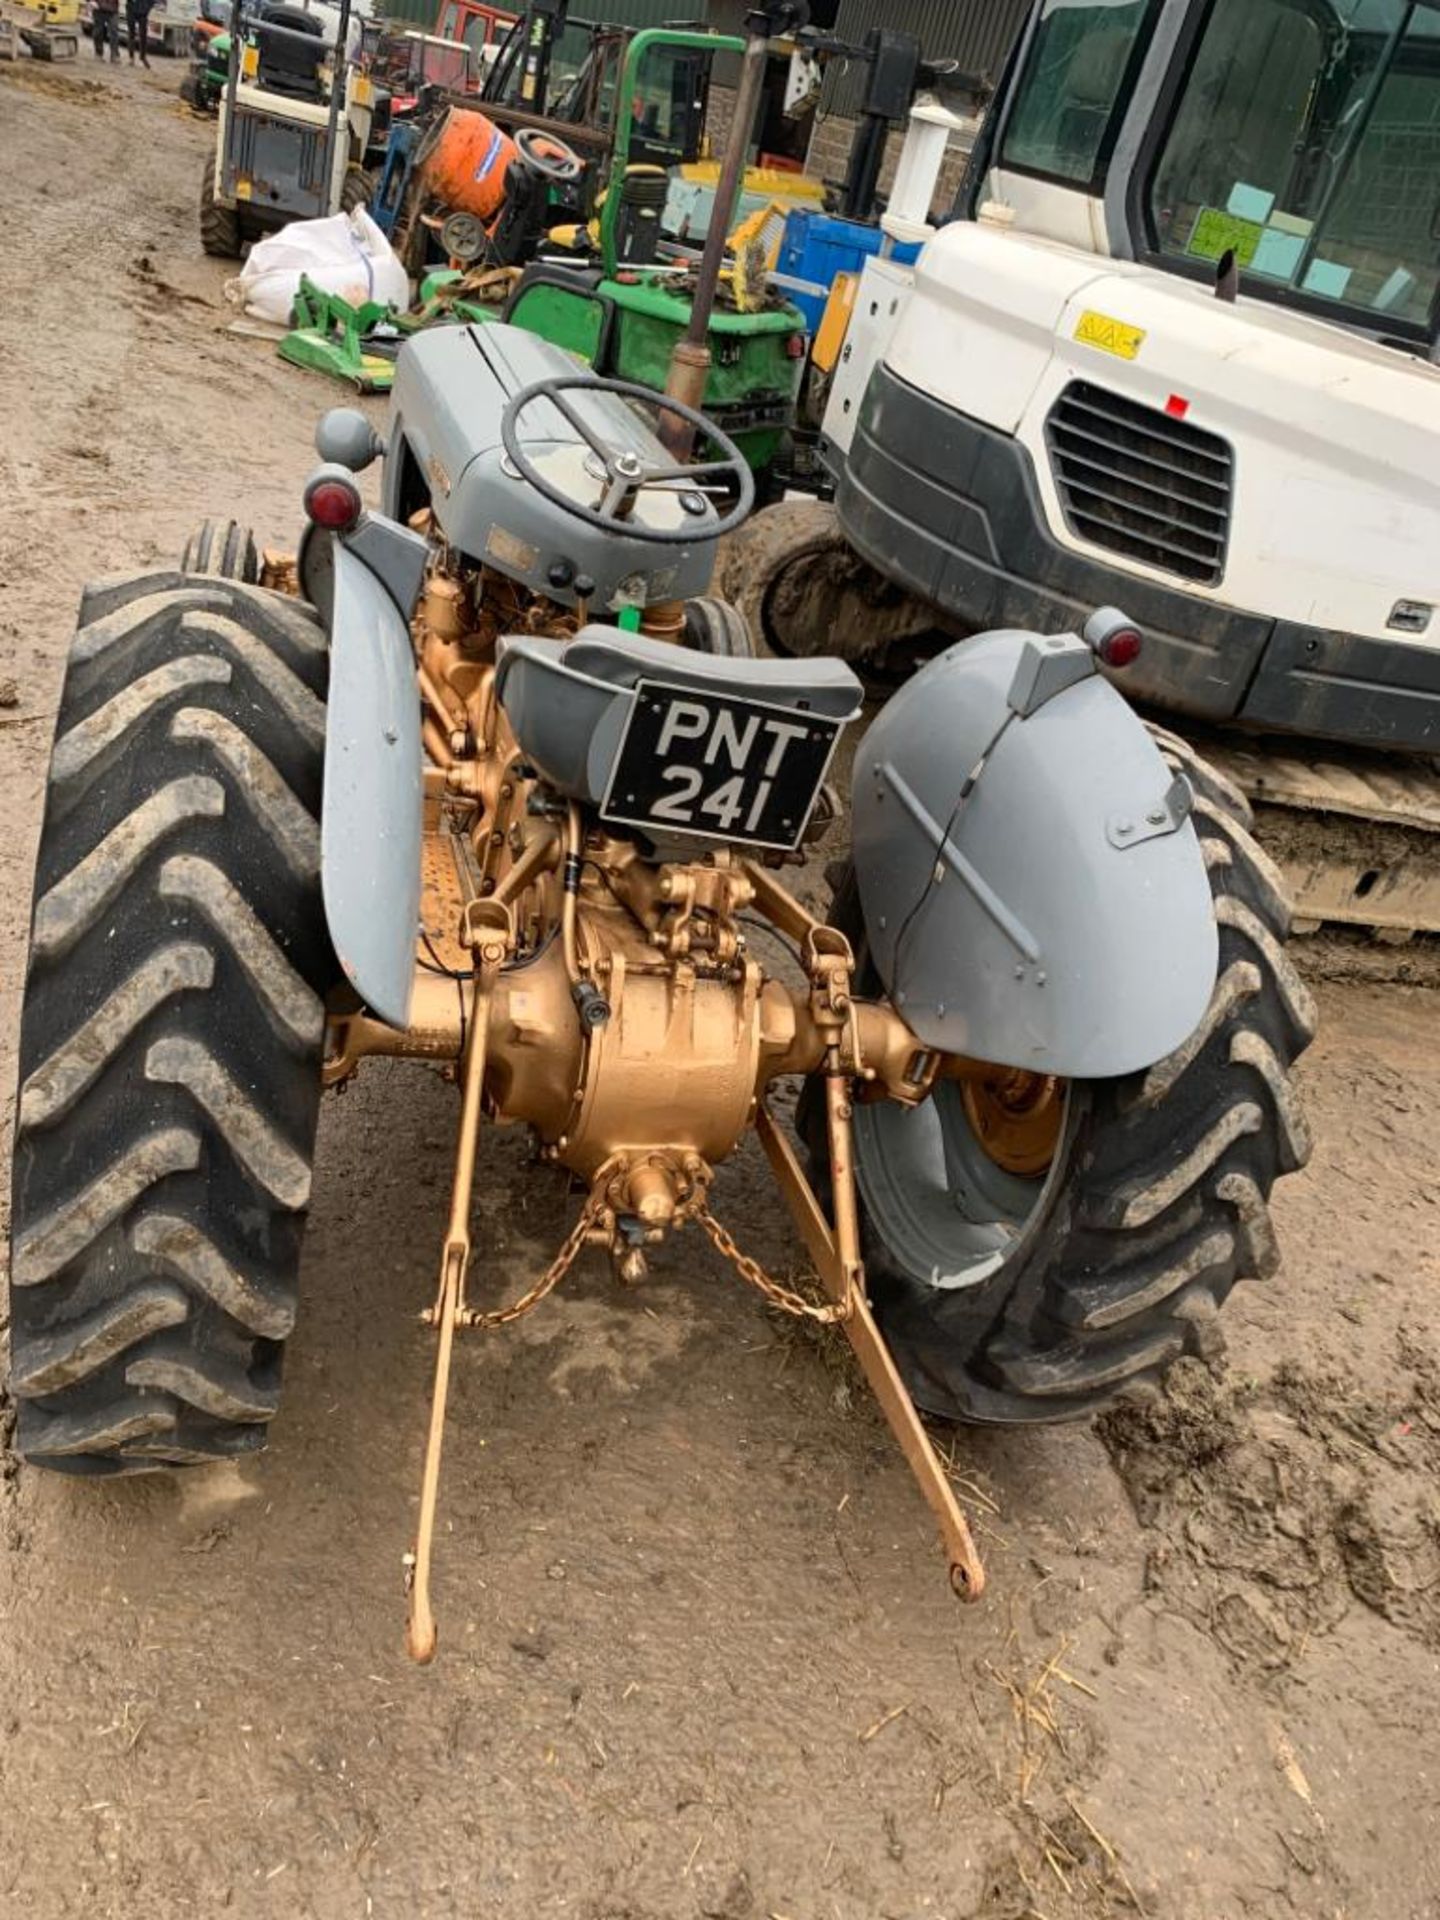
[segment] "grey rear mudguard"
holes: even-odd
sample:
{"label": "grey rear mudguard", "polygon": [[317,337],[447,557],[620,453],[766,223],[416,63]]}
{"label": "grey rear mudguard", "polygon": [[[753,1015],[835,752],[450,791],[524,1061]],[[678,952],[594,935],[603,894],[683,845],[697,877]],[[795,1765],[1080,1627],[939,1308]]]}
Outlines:
{"label": "grey rear mudguard", "polygon": [[[1143,725],[1073,636],[1061,642],[1007,631],[963,641],[930,662],[893,697],[861,742],[855,761],[853,840],[857,880],[870,954],[893,1002],[924,1045],[1034,1072],[1088,1079],[1125,1075],[1163,1059],[1191,1035],[1205,1011],[1217,974],[1218,940],[1204,860],[1191,819],[1189,786],[1169,770]],[[1036,699],[1032,682],[1037,648],[1066,656],[1058,689]]]}
{"label": "grey rear mudguard", "polygon": [[330,612],[331,668],[321,830],[322,886],[329,933],[344,972],[363,1001],[381,1018],[400,1029],[408,1024],[420,903],[423,788],[421,722],[410,633],[394,596],[359,555],[337,539],[333,551],[333,586]]}

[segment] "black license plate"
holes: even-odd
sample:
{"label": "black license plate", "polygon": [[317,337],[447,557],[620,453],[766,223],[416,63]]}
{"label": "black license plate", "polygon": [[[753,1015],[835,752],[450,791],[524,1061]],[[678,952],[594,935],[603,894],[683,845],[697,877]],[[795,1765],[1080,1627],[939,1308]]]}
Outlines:
{"label": "black license plate", "polygon": [[715,694],[653,681],[640,681],[601,813],[603,821],[642,829],[652,839],[682,835],[787,851],[798,844],[821,786],[842,722],[736,696]]}

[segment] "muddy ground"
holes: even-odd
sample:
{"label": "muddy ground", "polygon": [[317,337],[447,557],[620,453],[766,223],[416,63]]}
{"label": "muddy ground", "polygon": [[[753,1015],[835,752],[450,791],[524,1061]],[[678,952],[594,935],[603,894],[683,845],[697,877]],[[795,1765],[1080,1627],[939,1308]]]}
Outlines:
{"label": "muddy ground", "polygon": [[[401,1559],[411,1528],[431,1352],[415,1317],[433,1283],[453,1095],[431,1076],[379,1068],[326,1108],[300,1328],[270,1454],[246,1466],[106,1489],[14,1474],[0,1485],[0,1914],[57,1916],[574,1916],[576,1920],[1012,1920],[1134,1913],[1170,1920],[1289,1915],[1384,1920],[1440,1915],[1440,1178],[1436,1166],[1440,999],[1421,990],[1322,984],[1323,1032],[1303,1068],[1318,1152],[1278,1202],[1287,1265],[1227,1308],[1228,1367],[1183,1367],[1161,1401],[1090,1430],[959,1437],[955,1456],[990,1559],[991,1597],[968,1612],[949,1601],[925,1514],[873,1410],[828,1346],[776,1323],[696,1245],[679,1247],[649,1292],[618,1299],[596,1266],[522,1328],[462,1350],[438,1564],[442,1657],[422,1673],[401,1655]],[[170,562],[198,516],[238,507],[271,539],[293,529],[314,415],[339,394],[227,328],[223,269],[198,252],[194,196],[209,132],[176,103],[177,68],[98,68],[89,52],[67,70],[0,67],[0,650],[15,702],[0,708],[0,1075],[9,1127],[17,999],[46,741],[77,593],[89,575]],[[510,1282],[532,1274],[558,1239],[566,1203],[508,1141],[482,1177],[482,1238]],[[770,1259],[787,1257],[759,1170],[749,1160],[726,1171],[719,1202]]]}

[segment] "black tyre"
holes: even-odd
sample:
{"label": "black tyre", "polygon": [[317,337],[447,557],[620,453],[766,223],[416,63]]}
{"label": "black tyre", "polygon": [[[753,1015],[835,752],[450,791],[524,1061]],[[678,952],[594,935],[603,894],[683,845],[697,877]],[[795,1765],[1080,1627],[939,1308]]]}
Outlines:
{"label": "black tyre", "polygon": [[688,648],[720,657],[733,658],[753,658],[754,646],[748,622],[742,613],[728,601],[713,596],[700,596],[685,603],[683,643]]}
{"label": "black tyre", "polygon": [[31,1461],[74,1472],[104,1472],[230,1456],[261,1445],[277,1403],[281,1346],[295,1319],[297,1273],[319,1103],[325,995],[337,976],[319,892],[319,830],[327,661],[324,632],[302,602],[245,585],[166,573],[87,590],[63,688],[38,857],[29,966],[23,1005],[12,1214],[10,1389],[18,1404],[18,1449]]}
{"label": "black tyre", "polygon": [[202,247],[207,254],[216,257],[235,259],[240,257],[242,245],[241,225],[237,209],[224,205],[215,198],[214,155],[208,155],[204,164],[199,205],[199,222]]}
{"label": "black tyre", "polygon": [[[1309,1157],[1309,1135],[1289,1073],[1316,1028],[1312,998],[1283,950],[1290,918],[1275,870],[1247,832],[1244,801],[1182,742],[1159,734],[1162,752],[1189,775],[1196,794],[1195,820],[1211,883],[1221,946],[1217,984],[1206,1018],[1184,1046],[1150,1071],[1117,1081],[1062,1084],[1000,1073],[990,1085],[949,1082],[914,1113],[885,1102],[855,1107],[856,1156],[865,1220],[867,1269],[880,1321],[916,1402],[931,1413],[981,1424],[1049,1421],[1086,1415],[1187,1353],[1211,1358],[1221,1345],[1215,1315],[1238,1279],[1272,1274],[1280,1259],[1267,1207],[1273,1184]],[[870,991],[854,877],[844,874],[831,917],[856,943],[863,983]],[[821,1145],[814,1094],[808,1091],[800,1116],[813,1152]]]}
{"label": "black tyre", "polygon": [[212,576],[254,586],[260,581],[260,562],[252,529],[231,519],[205,519],[185,543],[180,562],[181,571],[187,574]]}
{"label": "black tyre", "polygon": [[340,211],[348,212],[371,204],[375,191],[375,181],[370,173],[357,165],[352,164],[348,167],[342,183]]}
{"label": "black tyre", "polygon": [[714,587],[737,605],[754,637],[756,650],[784,657],[836,656],[875,674],[912,670],[916,659],[939,650],[946,640],[936,634],[936,612],[864,562],[845,541],[833,506],[814,499],[792,499],[765,506],[721,542]]}

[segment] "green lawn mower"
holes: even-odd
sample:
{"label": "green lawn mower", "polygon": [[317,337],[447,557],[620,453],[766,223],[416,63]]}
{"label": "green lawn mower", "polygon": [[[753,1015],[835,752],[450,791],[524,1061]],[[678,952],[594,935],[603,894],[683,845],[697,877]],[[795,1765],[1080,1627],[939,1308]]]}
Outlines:
{"label": "green lawn mower", "polygon": [[[517,204],[505,226],[529,228],[522,245],[502,248],[505,260],[531,260],[506,303],[467,296],[468,273],[438,269],[422,283],[419,307],[408,316],[348,304],[303,288],[294,329],[280,346],[282,356],[369,392],[389,390],[395,354],[406,336],[427,325],[503,319],[564,349],[598,374],[663,391],[676,348],[693,326],[700,273],[693,262],[660,260],[658,241],[667,175],[650,163],[618,165],[612,158],[610,180],[591,223],[547,230],[542,198],[518,193],[529,177],[526,166],[515,166]],[[738,262],[712,282],[707,325],[708,361],[702,394],[692,399],[733,438],[758,476],[770,473],[793,420],[806,351],[807,318]],[[653,48],[744,51],[745,42],[705,33],[665,30],[639,32],[627,48],[612,155],[630,155],[635,102],[645,100],[643,64]],[[578,179],[585,166],[582,157],[547,127],[541,165],[557,180]],[[495,246],[482,244],[473,267],[483,273]],[[529,130],[516,129],[524,159]]]}
{"label": "green lawn mower", "polygon": [[[616,266],[608,259],[598,269],[536,265],[526,271],[503,315],[509,322],[559,345],[601,375],[664,391],[675,347],[685,334],[692,315],[693,275]],[[723,284],[707,328],[711,357],[704,388],[704,409],[736,443],[757,475],[770,469],[793,418],[805,350],[805,319],[793,306],[772,296],[753,308],[741,306]]]}
{"label": "green lawn mower", "polygon": [[[705,276],[693,263],[660,258],[660,220],[667,181],[663,168],[619,163],[618,157],[630,154],[635,103],[644,99],[642,63],[653,44],[714,49],[722,37],[667,29],[637,35],[628,48],[619,93],[610,179],[590,227],[551,235],[551,243],[565,239],[576,256],[572,262],[546,257],[528,266],[504,311],[505,320],[560,346],[599,374],[664,391],[676,347],[694,327],[696,295]],[[732,272],[717,273],[704,297],[708,360],[703,386],[689,397],[737,443],[757,475],[769,471],[793,420],[806,348],[807,319],[737,261]],[[744,54],[745,41],[725,40],[726,49]]]}
{"label": "green lawn mower", "polygon": [[225,31],[216,31],[210,22],[197,21],[191,30],[191,64],[180,85],[180,96],[195,112],[206,115],[216,114],[227,84],[231,41],[231,35]]}

